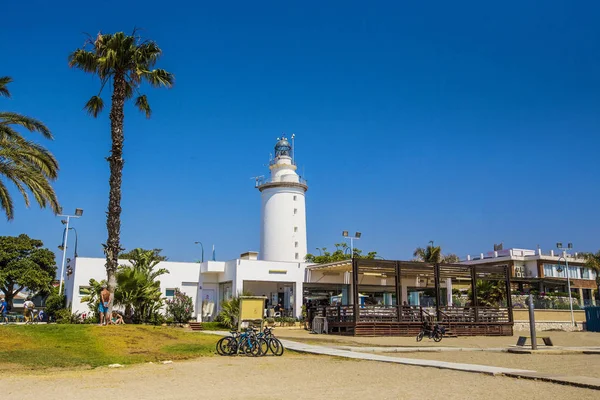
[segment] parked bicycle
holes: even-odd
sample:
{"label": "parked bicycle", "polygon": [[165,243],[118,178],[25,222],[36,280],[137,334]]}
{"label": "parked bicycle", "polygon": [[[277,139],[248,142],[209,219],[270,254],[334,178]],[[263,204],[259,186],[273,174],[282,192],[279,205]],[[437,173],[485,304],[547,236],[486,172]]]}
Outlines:
{"label": "parked bicycle", "polygon": [[257,337],[256,332],[253,328],[248,328],[243,332],[231,331],[231,335],[223,338],[218,341],[216,347],[218,355],[229,355],[244,354],[248,356],[259,356],[268,351],[268,342],[263,338]]}
{"label": "parked bicycle", "polygon": [[434,324],[433,327],[428,323],[424,323],[419,333],[416,338],[417,342],[421,341],[426,334],[429,339],[433,339],[436,342],[440,342],[445,334],[445,328],[437,323]]}
{"label": "parked bicycle", "polygon": [[270,327],[265,327],[262,332],[259,332],[257,336],[266,340],[267,344],[267,348],[273,355],[278,356],[282,356],[284,352],[284,347],[282,343],[274,336],[273,331],[274,328]]}

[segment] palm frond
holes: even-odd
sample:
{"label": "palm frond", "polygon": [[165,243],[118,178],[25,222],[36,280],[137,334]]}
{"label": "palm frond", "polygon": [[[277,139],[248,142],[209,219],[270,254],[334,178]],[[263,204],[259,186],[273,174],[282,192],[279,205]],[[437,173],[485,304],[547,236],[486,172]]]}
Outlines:
{"label": "palm frond", "polygon": [[68,59],[70,68],[75,67],[89,73],[98,73],[98,60],[97,56],[93,52],[83,49],[78,49],[70,54]]}
{"label": "palm frond", "polygon": [[0,96],[6,97],[9,98],[11,97],[10,93],[6,86],[7,86],[7,84],[12,82],[12,78],[7,76],[3,76],[5,77],[0,77]]}
{"label": "palm frond", "polygon": [[159,87],[163,86],[169,88],[173,87],[174,81],[174,75],[170,73],[163,69],[155,69],[151,71],[145,71],[141,74],[144,79],[154,87]]}
{"label": "palm frond", "polygon": [[14,217],[14,208],[12,200],[7,188],[0,179],[0,207],[4,210],[7,220],[11,221]]}
{"label": "palm frond", "polygon": [[151,114],[151,109],[148,103],[146,95],[142,95],[138,97],[137,98],[135,104],[135,105],[140,111],[145,113],[146,117],[146,118],[150,118]]}
{"label": "palm frond", "polygon": [[0,112],[0,124],[5,125],[11,124],[12,125],[19,125],[32,132],[38,132],[42,134],[45,138],[50,139],[54,139],[49,129],[39,120],[16,113],[12,112]]}
{"label": "palm frond", "polygon": [[88,114],[94,117],[97,117],[104,107],[103,99],[99,96],[92,96],[88,101],[84,107]]}

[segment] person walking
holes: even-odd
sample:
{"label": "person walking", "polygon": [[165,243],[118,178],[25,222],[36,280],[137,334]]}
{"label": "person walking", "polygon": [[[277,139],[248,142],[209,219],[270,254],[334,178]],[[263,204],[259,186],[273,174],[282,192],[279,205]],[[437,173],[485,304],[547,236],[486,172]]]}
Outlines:
{"label": "person walking", "polygon": [[31,296],[28,296],[26,301],[24,303],[24,318],[26,323],[30,321],[33,321],[34,313],[33,313],[35,306],[31,299]]}
{"label": "person walking", "polygon": [[102,290],[100,294],[100,303],[99,307],[100,319],[100,325],[106,325],[109,323],[110,319],[108,314],[110,297],[110,293],[108,290],[106,285],[102,285]]}

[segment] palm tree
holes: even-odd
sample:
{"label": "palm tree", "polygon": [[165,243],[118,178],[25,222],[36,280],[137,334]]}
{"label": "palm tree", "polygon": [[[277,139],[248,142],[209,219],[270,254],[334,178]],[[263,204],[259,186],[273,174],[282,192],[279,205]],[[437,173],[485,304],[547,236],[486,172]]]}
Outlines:
{"label": "palm tree", "polygon": [[434,246],[434,242],[430,241],[428,246],[425,248],[419,247],[413,252],[414,260],[433,264],[440,263],[444,263],[449,264],[456,263],[460,262],[460,258],[456,255],[452,253],[446,254],[448,255],[443,255],[440,246]]}
{"label": "palm tree", "polygon": [[425,248],[417,247],[413,253],[416,260],[429,263],[438,263],[441,258],[441,246],[433,246],[433,241],[430,241],[428,246]]}
{"label": "palm tree", "polygon": [[596,272],[596,278],[597,292],[600,297],[600,251],[594,253],[584,253],[582,254],[586,261],[585,266],[591,269]]}
{"label": "palm tree", "polygon": [[163,69],[153,69],[162,52],[155,42],[141,39],[134,30],[131,36],[121,32],[113,34],[105,34],[99,33],[95,39],[90,38],[83,46],[69,55],[69,65],[98,76],[101,82],[100,92],[86,103],[85,108],[90,115],[97,117],[104,107],[104,102],[100,96],[107,83],[112,83],[111,109],[110,113],[112,148],[108,160],[110,169],[109,186],[109,200],[107,214],[107,224],[108,237],[104,249],[107,261],[106,265],[108,285],[111,296],[109,307],[111,312],[116,282],[116,274],[118,266],[118,256],[121,251],[120,242],[121,189],[123,165],[124,119],[124,103],[136,95],[135,106],[149,118],[151,111],[146,95],[140,94],[139,90],[143,81],[154,87],[172,87],[174,79],[172,74]]}
{"label": "palm tree", "polygon": [[[30,205],[28,190],[42,208],[49,207],[56,213],[61,210],[55,193],[50,182],[56,180],[59,168],[57,161],[49,151],[41,146],[22,137],[15,127],[20,127],[32,132],[37,132],[48,139],[53,139],[51,132],[43,123],[33,118],[16,113],[0,111],[0,174],[15,185],[24,198],[26,206]],[[4,182],[0,180],[0,207],[5,213],[8,220],[12,220],[14,216],[14,208],[12,199]],[[7,85],[13,80],[9,77],[0,77],[0,97],[11,97]]]}

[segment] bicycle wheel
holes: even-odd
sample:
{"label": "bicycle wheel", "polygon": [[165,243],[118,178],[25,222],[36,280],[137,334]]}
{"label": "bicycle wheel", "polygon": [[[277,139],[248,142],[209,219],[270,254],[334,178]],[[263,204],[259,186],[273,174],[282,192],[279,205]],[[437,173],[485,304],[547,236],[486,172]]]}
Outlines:
{"label": "bicycle wheel", "polygon": [[268,354],[270,346],[269,345],[269,341],[262,337],[257,339],[259,350],[260,350],[258,355],[260,356],[264,356]]}
{"label": "bicycle wheel", "polygon": [[270,338],[269,343],[269,350],[276,356],[282,356],[284,352],[284,347],[282,343],[276,338],[272,337],[274,338]]}
{"label": "bicycle wheel", "polygon": [[245,354],[248,356],[258,357],[260,354],[261,349],[257,339],[255,338],[249,337],[245,342]]}
{"label": "bicycle wheel", "polygon": [[223,337],[217,344],[217,350],[218,354],[225,356],[226,355],[230,355],[234,354],[237,350],[237,343],[233,337]]}
{"label": "bicycle wheel", "polygon": [[433,340],[436,342],[440,342],[442,339],[442,334],[438,331],[436,331],[433,336]]}
{"label": "bicycle wheel", "polygon": [[416,338],[416,341],[419,342],[423,339],[424,333],[422,330],[421,333],[420,331]]}

